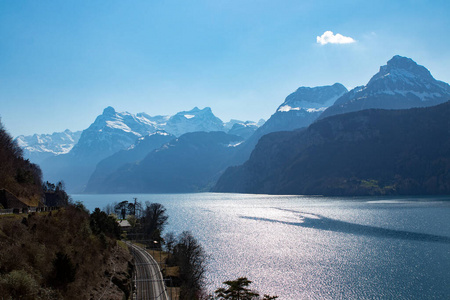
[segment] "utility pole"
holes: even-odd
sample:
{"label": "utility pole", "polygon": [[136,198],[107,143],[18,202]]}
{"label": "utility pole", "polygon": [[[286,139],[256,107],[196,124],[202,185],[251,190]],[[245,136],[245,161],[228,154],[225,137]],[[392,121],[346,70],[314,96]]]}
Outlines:
{"label": "utility pole", "polygon": [[137,198],[134,198],[134,215],[136,218],[136,210]]}

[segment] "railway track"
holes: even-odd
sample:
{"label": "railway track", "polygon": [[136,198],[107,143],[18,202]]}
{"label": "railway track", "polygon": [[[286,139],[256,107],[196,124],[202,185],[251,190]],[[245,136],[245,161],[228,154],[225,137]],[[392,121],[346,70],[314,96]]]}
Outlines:
{"label": "railway track", "polygon": [[129,242],[126,243],[130,249],[135,259],[135,278],[134,280],[136,289],[135,292],[134,299],[139,300],[166,300],[170,299],[167,294],[166,288],[164,284],[164,279],[157,263],[149,253],[144,249]]}

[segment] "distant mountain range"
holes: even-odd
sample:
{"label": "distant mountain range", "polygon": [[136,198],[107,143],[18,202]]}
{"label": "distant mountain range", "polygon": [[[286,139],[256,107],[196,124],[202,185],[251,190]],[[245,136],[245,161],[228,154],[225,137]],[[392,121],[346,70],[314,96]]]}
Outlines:
{"label": "distant mountain range", "polygon": [[[56,182],[64,179],[68,191],[100,193],[119,192],[191,192],[208,190],[228,167],[245,164],[239,167],[233,167],[225,172],[215,187],[214,191],[230,191],[284,193],[295,189],[272,188],[272,179],[277,182],[271,171],[277,170],[283,173],[288,171],[277,165],[280,159],[287,166],[295,165],[295,161],[289,161],[306,145],[318,146],[313,143],[315,136],[308,136],[308,132],[332,116],[343,114],[344,121],[331,123],[335,126],[344,126],[347,112],[356,112],[370,108],[397,109],[431,106],[450,100],[450,88],[448,84],[434,79],[426,68],[405,57],[394,56],[367,84],[348,91],[343,85],[336,83],[330,86],[311,87],[300,87],[285,99],[266,122],[239,121],[235,120],[225,123],[215,116],[209,108],[182,111],[172,116],[151,116],[145,113],[133,114],[125,112],[117,112],[111,107],[106,108],[90,127],[80,133],[60,133],[28,137],[16,138],[30,160],[39,159],[46,180]],[[357,141],[355,135],[360,134],[360,139],[369,145],[369,136],[376,134],[369,130],[351,131],[359,128],[346,127],[338,134]],[[321,165],[323,172],[337,164],[326,157],[311,156],[315,159],[328,162],[332,166]],[[365,152],[356,144],[358,152],[348,152],[369,157],[374,153]],[[375,179],[357,177],[356,181],[374,183]],[[370,123],[348,121],[355,126],[377,125]],[[255,175],[247,169],[251,165],[260,171]],[[357,192],[344,189],[342,193],[364,193],[359,188]],[[381,193],[387,193],[388,189],[379,186]],[[296,182],[296,176],[302,172],[293,174],[292,182]],[[317,148],[319,154],[325,155],[326,151]],[[259,188],[247,187],[248,181]],[[262,178],[269,178],[267,182],[261,183]],[[324,192],[332,193],[321,185]],[[241,179],[237,183],[232,177]],[[365,192],[375,193],[372,189]]]}
{"label": "distant mountain range", "polygon": [[69,130],[65,130],[64,132],[56,132],[52,134],[35,134],[31,136],[19,136],[15,139],[24,152],[24,157],[35,163],[39,164],[45,159],[54,156],[68,153],[77,143],[81,136],[82,131],[73,132]]}
{"label": "distant mountain range", "polygon": [[[109,172],[122,163],[129,163],[138,161],[142,159],[157,147],[150,140],[154,140],[155,136],[146,138],[156,133],[156,137],[164,132],[162,140],[167,142],[186,133],[191,132],[231,131],[235,135],[241,135],[248,138],[258,127],[255,122],[233,120],[233,127],[227,130],[227,125],[214,115],[209,107],[202,109],[196,107],[189,111],[180,112],[173,116],[157,116],[153,117],[144,113],[134,115],[127,112],[117,112],[111,107],[107,107],[85,131],[72,135],[70,147],[65,144],[70,132],[49,134],[44,139],[37,136],[27,137],[22,136],[17,138],[19,143],[26,151],[26,156],[32,160],[38,158],[46,180],[56,182],[63,179],[69,192],[83,192],[90,177],[106,176],[105,172]],[[114,156],[100,165],[96,172],[97,164],[110,156]],[[126,154],[122,152],[130,148],[137,147]],[[57,152],[61,147],[64,151]],[[67,138],[62,140],[61,136]]]}

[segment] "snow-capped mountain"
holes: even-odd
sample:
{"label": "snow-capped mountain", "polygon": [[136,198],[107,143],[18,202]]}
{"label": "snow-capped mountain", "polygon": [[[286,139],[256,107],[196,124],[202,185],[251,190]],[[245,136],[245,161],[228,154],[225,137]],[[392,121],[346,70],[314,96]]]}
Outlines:
{"label": "snow-capped mountain", "polygon": [[243,163],[249,156],[261,137],[269,133],[279,131],[289,131],[308,126],[315,121],[326,108],[334,103],[333,102],[348,91],[341,83],[336,83],[330,86],[306,87],[300,87],[293,93],[287,96],[284,102],[278,108],[274,114],[260,127],[254,133],[242,146],[236,157],[236,163]]}
{"label": "snow-capped mountain", "polygon": [[96,159],[100,158],[104,158],[120,150],[126,149],[133,144],[140,137],[156,131],[158,124],[148,119],[142,114],[138,116],[127,112],[117,112],[111,107],[107,107],[86,130],[83,131],[78,143],[74,147],[71,152],[76,155],[84,155],[92,157]]}
{"label": "snow-capped mountain", "polygon": [[22,135],[17,137],[16,140],[18,144],[24,151],[24,157],[35,163],[39,163],[45,159],[52,156],[68,153],[79,140],[82,132],[81,131],[73,132],[67,129],[63,132],[57,132],[50,134],[36,134],[29,136]]}
{"label": "snow-capped mountain", "polygon": [[246,139],[253,135],[254,133],[259,127],[256,122],[250,121],[240,122],[242,121],[238,122],[235,122],[231,128],[227,131],[228,134],[235,135],[239,136],[245,139]]}
{"label": "snow-capped mountain", "polygon": [[142,112],[135,115],[139,118],[143,118],[147,120],[154,126],[159,130],[164,130],[161,128],[164,128],[167,123],[168,119],[169,121],[170,116],[164,115],[150,116],[149,114]]}
{"label": "snow-capped mountain", "polygon": [[85,185],[99,161],[121,150],[126,149],[136,142],[137,139],[148,134],[156,131],[155,123],[142,115],[138,116],[125,112],[117,112],[111,107],[107,107],[86,130],[83,131],[77,144],[72,148],[70,152],[46,159],[41,164],[45,180],[56,182],[60,180],[64,181],[69,192],[83,192]]}
{"label": "snow-capped mountain", "polygon": [[160,127],[165,131],[176,136],[180,136],[185,133],[202,131],[206,132],[217,131],[224,131],[224,123],[218,118],[213,114],[211,108],[207,107],[200,109],[196,107],[189,111],[183,111],[176,114],[168,119],[166,125]]}
{"label": "snow-capped mountain", "polygon": [[381,66],[379,72],[373,76],[365,86],[358,86],[337,100],[334,105],[327,109],[319,118],[323,118],[332,115],[372,108],[393,109],[405,109],[415,107],[423,107],[436,105],[450,100],[450,85],[444,82],[434,79],[429,70],[413,61],[412,59],[396,55],[386,63],[388,65]]}
{"label": "snow-capped mountain", "polygon": [[277,110],[259,130],[263,135],[271,132],[280,131],[287,131],[309,126],[312,122],[318,118],[321,113],[330,106],[333,105],[336,100],[347,92],[347,90],[341,83],[336,83],[330,86],[306,87],[300,87],[293,93],[287,96],[284,102],[279,106]]}
{"label": "snow-capped mountain", "polygon": [[41,164],[45,179],[55,182],[63,179],[69,192],[79,192],[83,191],[88,180],[98,163],[102,160],[120,151],[128,148],[141,138],[160,130],[164,130],[168,133],[178,137],[184,133],[200,131],[210,132],[215,131],[224,131],[224,123],[214,115],[209,107],[202,109],[196,107],[189,111],[180,112],[173,116],[157,116],[153,117],[145,113],[133,114],[126,112],[116,112],[114,108],[108,106],[86,130],[82,132],[77,144],[68,152],[44,160]]}

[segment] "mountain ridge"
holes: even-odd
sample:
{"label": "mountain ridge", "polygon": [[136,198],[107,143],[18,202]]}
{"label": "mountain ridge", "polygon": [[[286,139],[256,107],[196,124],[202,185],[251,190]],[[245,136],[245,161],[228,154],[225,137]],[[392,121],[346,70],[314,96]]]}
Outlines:
{"label": "mountain ridge", "polygon": [[228,168],[211,191],[221,192],[322,195],[334,196],[367,195],[375,195],[446,194],[450,193],[450,117],[450,101],[436,106],[401,110],[390,110],[372,109],[336,115],[317,121],[306,129],[289,132],[278,132],[263,136],[247,162],[241,166]]}

